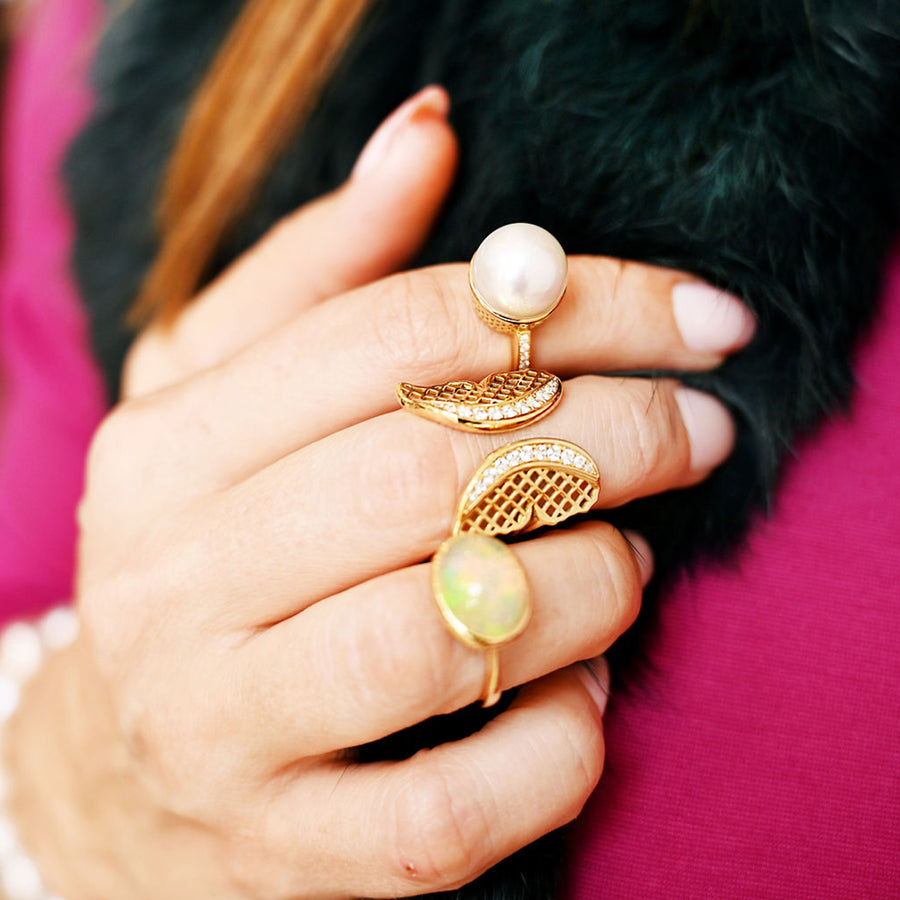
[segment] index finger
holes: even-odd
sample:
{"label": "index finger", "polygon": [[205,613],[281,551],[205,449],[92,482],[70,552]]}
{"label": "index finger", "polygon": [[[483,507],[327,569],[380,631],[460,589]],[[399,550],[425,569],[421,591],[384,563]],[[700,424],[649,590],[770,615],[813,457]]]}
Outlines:
{"label": "index finger", "polygon": [[457,141],[446,119],[450,101],[445,91],[433,85],[416,94],[389,116],[368,142],[351,177],[338,190],[307,204],[281,222],[196,297],[171,326],[153,325],[137,340],[128,358],[123,382],[125,396],[145,395],[222,362],[297,313],[322,300],[396,271],[418,251],[428,234],[452,183],[457,155]]}

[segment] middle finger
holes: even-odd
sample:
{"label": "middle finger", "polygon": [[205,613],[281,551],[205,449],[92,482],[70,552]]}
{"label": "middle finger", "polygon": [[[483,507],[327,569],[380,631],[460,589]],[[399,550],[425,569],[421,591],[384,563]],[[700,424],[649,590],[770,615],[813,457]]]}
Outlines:
{"label": "middle finger", "polygon": [[[229,592],[209,612],[221,625],[255,628],[285,619],[320,599],[381,574],[426,559],[449,534],[457,500],[479,464],[493,450],[508,442],[502,435],[455,432],[399,411],[358,424],[291,454],[214,499],[213,507],[200,510],[215,525],[197,530],[200,557],[210,562],[197,568],[197,579],[210,578],[210,584],[198,583],[194,588],[213,597],[216,584],[229,583]],[[518,431],[515,439],[556,436],[583,446],[598,464],[601,484],[597,507],[612,508],[638,497],[695,483],[728,455],[735,435],[730,417],[718,401],[667,381],[583,376],[567,383],[564,399],[556,410],[538,425]]]}

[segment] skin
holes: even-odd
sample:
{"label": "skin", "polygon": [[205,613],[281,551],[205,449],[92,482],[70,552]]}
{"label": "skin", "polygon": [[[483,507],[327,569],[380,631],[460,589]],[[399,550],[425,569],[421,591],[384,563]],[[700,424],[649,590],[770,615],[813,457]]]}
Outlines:
{"label": "skin", "polygon": [[601,465],[601,507],[700,481],[729,454],[734,434],[728,414],[670,383],[583,374],[632,367],[710,368],[735,346],[699,353],[686,348],[672,313],[672,288],[687,275],[606,259],[572,257],[568,298],[535,338],[535,365],[566,376],[565,399],[551,417],[511,438],[451,431],[396,409],[394,384],[480,377],[510,365],[510,340],[487,329],[472,313],[464,264],[391,275],[420,247],[452,181],[457,153],[442,90],[430,89],[393,115],[370,142],[367,161],[339,191],[295,213],[200,295],[172,327],[151,329],[138,341],[126,367],[125,399],[102,425],[90,453],[87,490],[79,511],[81,534],[77,598],[83,630],[75,646],[51,659],[29,688],[6,741],[18,821],[49,885],[72,900],[113,896],[124,900],[393,897],[463,885],[504,856],[576,816],[602,773],[602,693],[579,662],[601,654],[634,620],[650,569],[649,550],[601,522],[577,524],[516,545],[533,591],[535,614],[525,634],[501,651],[501,687],[524,685],[511,707],[475,736],[393,763],[358,765],[346,749],[476,701],[482,688],[483,657],[453,638],[433,607],[427,560],[447,535],[458,495],[485,454],[514,438],[556,435],[584,446]]}

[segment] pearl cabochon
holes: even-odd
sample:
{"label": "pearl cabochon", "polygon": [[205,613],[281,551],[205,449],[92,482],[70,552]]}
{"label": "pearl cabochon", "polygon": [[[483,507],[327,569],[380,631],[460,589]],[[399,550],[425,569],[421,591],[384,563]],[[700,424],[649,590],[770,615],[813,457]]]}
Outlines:
{"label": "pearl cabochon", "polygon": [[488,311],[508,322],[516,324],[534,324],[544,319],[555,309],[565,292],[567,281],[567,260],[565,252],[557,240],[547,230],[528,223],[514,223],[499,228],[487,236],[472,257],[470,273],[471,285],[478,299]]}

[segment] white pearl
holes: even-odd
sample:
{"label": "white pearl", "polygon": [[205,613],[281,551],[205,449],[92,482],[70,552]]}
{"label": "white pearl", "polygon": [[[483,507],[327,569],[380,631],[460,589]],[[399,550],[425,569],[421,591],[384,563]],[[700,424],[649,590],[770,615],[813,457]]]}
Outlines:
{"label": "white pearl", "polygon": [[44,655],[40,637],[33,626],[20,622],[9,625],[0,639],[0,669],[7,675],[21,683],[29,679],[40,667]]}
{"label": "white pearl", "polygon": [[567,285],[567,261],[565,253],[558,241],[546,230],[528,223],[513,223],[494,230],[481,244],[472,259],[471,266],[472,285],[481,302],[494,314],[514,323],[526,323],[538,321],[549,315],[561,299]]}

